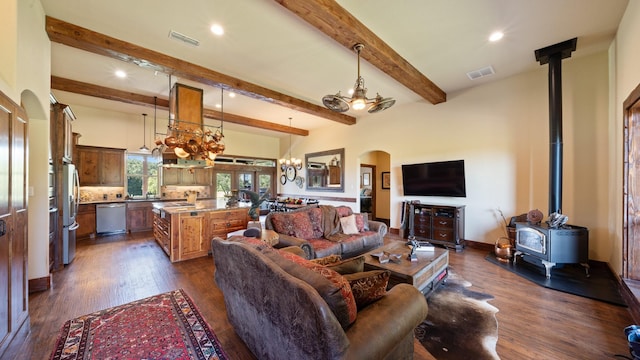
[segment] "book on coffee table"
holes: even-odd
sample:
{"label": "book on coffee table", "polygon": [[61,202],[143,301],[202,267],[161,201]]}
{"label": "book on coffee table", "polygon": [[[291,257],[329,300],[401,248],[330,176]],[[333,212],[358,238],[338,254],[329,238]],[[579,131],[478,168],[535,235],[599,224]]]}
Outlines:
{"label": "book on coffee table", "polygon": [[[435,248],[431,243],[424,241],[418,241],[417,243],[418,245],[415,250],[417,252],[421,252],[425,251],[429,252],[433,252]],[[409,248],[412,248],[412,246],[413,245],[409,244]]]}

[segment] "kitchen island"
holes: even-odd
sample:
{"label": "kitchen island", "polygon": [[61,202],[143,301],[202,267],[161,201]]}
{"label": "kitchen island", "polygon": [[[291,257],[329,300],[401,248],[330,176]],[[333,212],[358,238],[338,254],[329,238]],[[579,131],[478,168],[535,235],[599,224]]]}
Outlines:
{"label": "kitchen island", "polygon": [[213,237],[226,238],[227,233],[246,228],[249,219],[248,214],[250,203],[240,203],[238,207],[227,208],[225,200],[199,200],[194,204],[183,201],[169,202],[153,202],[154,223],[153,230],[155,239],[169,257],[171,262],[176,262],[209,255],[210,250],[210,244]]}

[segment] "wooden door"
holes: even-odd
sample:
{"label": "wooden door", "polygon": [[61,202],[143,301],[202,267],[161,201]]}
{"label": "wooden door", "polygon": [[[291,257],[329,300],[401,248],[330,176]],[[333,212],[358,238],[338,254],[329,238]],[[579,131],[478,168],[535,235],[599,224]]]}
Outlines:
{"label": "wooden door", "polygon": [[118,150],[101,150],[101,163],[100,176],[101,184],[107,186],[124,186],[124,151]]}
{"label": "wooden door", "polygon": [[625,115],[624,122],[624,138],[625,142],[624,155],[624,182],[623,186],[624,196],[624,211],[623,218],[624,222],[623,237],[623,278],[634,280],[640,280],[640,86],[638,86],[624,102]]}
{"label": "wooden door", "polygon": [[20,109],[12,124],[11,178],[12,188],[11,193],[12,213],[14,217],[14,222],[11,241],[12,245],[11,264],[11,309],[12,317],[11,325],[12,331],[18,329],[19,325],[25,320],[28,314],[27,250],[28,240],[27,211],[27,147],[28,131],[26,114]]}
{"label": "wooden door", "polygon": [[93,186],[100,185],[99,173],[98,169],[99,161],[99,152],[97,149],[82,147],[77,147],[76,149],[78,158],[77,169],[79,177],[80,186]]}
{"label": "wooden door", "polygon": [[[2,97],[0,97],[0,344],[4,344],[9,335],[10,327],[10,302],[9,298],[10,294],[10,268],[11,264],[10,251],[10,238],[12,218],[10,212],[10,161],[10,132],[13,114],[10,110],[13,106]],[[0,355],[2,352],[2,346],[0,346]]]}
{"label": "wooden door", "polygon": [[197,215],[184,214],[180,214],[180,253],[179,260],[183,260],[198,256],[205,248],[204,242],[205,218],[204,213],[197,213]]}
{"label": "wooden door", "polygon": [[181,169],[175,168],[168,168],[164,167],[161,169],[162,173],[161,172],[162,180],[162,185],[166,186],[169,185],[178,185],[180,181],[180,177]]}

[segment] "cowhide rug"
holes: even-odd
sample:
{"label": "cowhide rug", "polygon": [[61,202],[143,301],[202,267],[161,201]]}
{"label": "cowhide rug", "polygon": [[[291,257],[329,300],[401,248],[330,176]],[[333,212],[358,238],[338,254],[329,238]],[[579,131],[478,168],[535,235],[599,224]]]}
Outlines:
{"label": "cowhide rug", "polygon": [[489,359],[500,359],[495,349],[498,337],[498,325],[495,315],[499,310],[486,301],[493,299],[491,295],[469,290],[471,284],[457,275],[449,269],[449,278],[426,299],[429,305],[427,318],[415,329],[416,337],[432,356],[439,360],[472,359],[476,360]]}

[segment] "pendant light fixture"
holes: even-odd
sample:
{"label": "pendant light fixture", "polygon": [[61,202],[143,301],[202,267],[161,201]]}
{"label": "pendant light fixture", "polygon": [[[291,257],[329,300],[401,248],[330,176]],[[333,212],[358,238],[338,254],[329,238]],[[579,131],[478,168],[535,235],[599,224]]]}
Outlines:
{"label": "pendant light fixture", "polygon": [[378,94],[375,98],[371,99],[367,98],[366,95],[367,90],[364,85],[364,80],[360,75],[360,53],[364,47],[362,43],[358,43],[353,46],[353,50],[357,53],[358,63],[357,72],[359,73],[355,83],[352,96],[350,98],[342,95],[340,91],[334,95],[325,95],[322,100],[324,105],[331,110],[335,112],[345,112],[351,108],[354,110],[361,110],[368,106],[368,113],[375,113],[387,109],[395,104],[395,100],[391,98],[384,98]]}
{"label": "pendant light fixture", "polygon": [[149,153],[150,151],[148,147],[146,145],[146,118],[147,114],[145,113],[141,114],[143,115],[143,147],[142,145],[139,149],[139,151],[146,153]]}
{"label": "pendant light fixture", "polygon": [[[282,158],[279,160],[281,171],[285,171],[290,167],[295,167],[295,169],[300,170],[302,169],[302,160],[300,159],[295,158],[291,157],[291,133],[292,127],[291,122],[292,118],[290,116],[289,118],[289,158]],[[293,181],[293,179],[290,180]]]}

